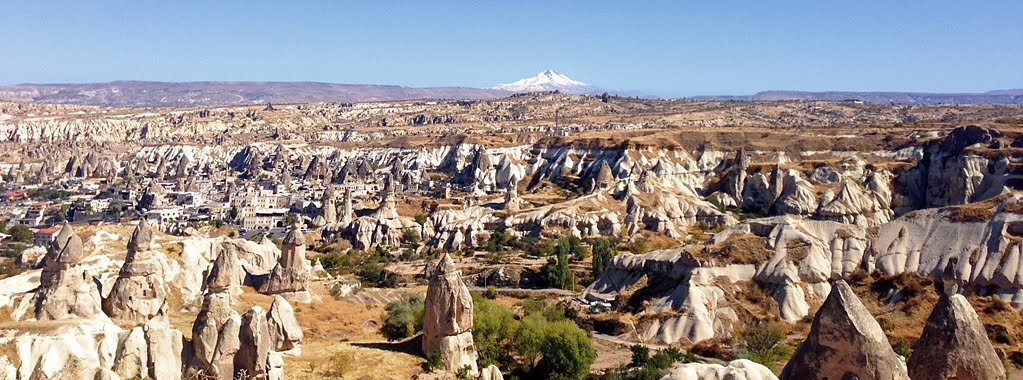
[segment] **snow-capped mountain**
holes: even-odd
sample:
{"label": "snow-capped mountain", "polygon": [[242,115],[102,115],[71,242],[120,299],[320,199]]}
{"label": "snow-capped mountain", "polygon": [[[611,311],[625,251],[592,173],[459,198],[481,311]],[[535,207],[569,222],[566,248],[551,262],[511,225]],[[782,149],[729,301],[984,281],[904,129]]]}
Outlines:
{"label": "snow-capped mountain", "polygon": [[577,94],[587,94],[601,91],[600,89],[585,83],[574,80],[549,68],[533,77],[523,79],[510,83],[502,84],[492,87],[494,89],[517,92],[552,91],[557,90],[568,93]]}

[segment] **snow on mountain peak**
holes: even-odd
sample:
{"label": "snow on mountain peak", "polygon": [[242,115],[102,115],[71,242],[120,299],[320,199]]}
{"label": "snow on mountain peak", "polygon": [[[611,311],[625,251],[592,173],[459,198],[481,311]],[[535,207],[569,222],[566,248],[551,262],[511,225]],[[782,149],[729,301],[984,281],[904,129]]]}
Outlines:
{"label": "snow on mountain peak", "polygon": [[593,91],[595,88],[585,83],[574,80],[551,69],[547,69],[539,73],[535,77],[526,78],[510,83],[501,84],[493,87],[495,89],[517,92],[552,91],[558,90],[570,93],[585,93]]}

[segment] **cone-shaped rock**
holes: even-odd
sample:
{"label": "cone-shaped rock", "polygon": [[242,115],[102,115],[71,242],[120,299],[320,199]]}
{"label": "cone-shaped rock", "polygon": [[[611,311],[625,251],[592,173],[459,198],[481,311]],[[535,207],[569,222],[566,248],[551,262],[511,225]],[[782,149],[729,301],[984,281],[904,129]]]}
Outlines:
{"label": "cone-shaped rock", "polygon": [[597,190],[606,188],[610,186],[614,183],[614,176],[612,171],[607,161],[603,160],[599,169],[593,180],[592,190]]}
{"label": "cone-shaped rock", "polygon": [[136,326],[144,324],[158,314],[165,305],[167,291],[164,282],[164,275],[162,267],[158,261],[148,252],[152,241],[152,233],[147,222],[143,218],[136,227],[128,244],[128,250],[126,259],[109,294],[103,301],[103,310],[107,315],[120,324],[128,326]]}
{"label": "cone-shaped rock", "polygon": [[943,380],[947,379],[972,380],[1006,379],[1005,369],[986,335],[985,329],[977,314],[964,296],[956,294],[950,296],[942,295],[928,319],[922,335],[915,345],[908,364],[911,379],[926,379]]}
{"label": "cone-shaped rock", "polygon": [[864,379],[908,380],[906,366],[892,349],[888,340],[881,328],[852,290],[844,281],[837,281],[826,300],[816,314],[810,332],[807,337],[800,345],[782,372],[780,378],[793,380]]}
{"label": "cone-shaped rock", "polygon": [[260,286],[259,291],[264,294],[275,295],[280,295],[293,301],[306,303],[311,302],[311,296],[308,291],[309,283],[310,266],[305,257],[305,238],[300,226],[297,222],[282,242],[282,255],[264,283]]}
{"label": "cone-shaped rock", "polygon": [[65,224],[44,260],[44,268],[40,276],[40,286],[37,290],[35,308],[36,318],[40,320],[61,320],[69,318],[91,318],[101,313],[102,299],[93,278],[86,269],[79,265],[83,254],[83,242],[74,232],[70,225]]}
{"label": "cone-shaped rock", "polygon": [[473,304],[470,292],[462,280],[460,272],[449,255],[445,254],[431,276],[424,305],[423,339],[423,353],[439,351],[443,359],[446,369],[453,372],[467,365],[471,368],[471,376],[475,377],[478,373],[476,361],[477,357],[471,332],[474,317]]}

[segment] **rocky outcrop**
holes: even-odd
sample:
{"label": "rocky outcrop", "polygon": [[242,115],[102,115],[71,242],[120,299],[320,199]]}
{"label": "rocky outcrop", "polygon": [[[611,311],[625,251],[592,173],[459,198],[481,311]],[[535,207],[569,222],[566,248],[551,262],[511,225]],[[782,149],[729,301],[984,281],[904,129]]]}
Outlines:
{"label": "rocky outcrop", "polygon": [[698,363],[688,363],[675,366],[668,374],[661,378],[661,380],[776,380],[778,379],[770,369],[758,363],[743,359],[731,361],[725,365],[718,364]]}
{"label": "rocky outcrop", "polygon": [[[267,378],[268,374],[281,372],[272,370],[283,364],[274,362],[280,357],[272,355],[273,346],[269,318],[260,306],[254,306],[241,316],[233,309],[233,301],[231,291],[234,279],[229,268],[234,260],[230,251],[224,251],[215,261],[206,282],[203,304],[192,327],[192,357],[186,371],[186,377],[203,376],[211,376],[217,378],[235,378],[240,375],[245,378],[260,379]],[[277,319],[282,322],[286,319],[278,315]]]}
{"label": "rocky outcrop", "polygon": [[167,290],[164,283],[164,275],[162,267],[150,253],[153,233],[145,219],[141,219],[128,242],[128,249],[126,258],[108,296],[102,301],[103,311],[116,322],[128,327],[138,326],[144,324],[166,308],[166,300]]}
{"label": "rocky outcrop", "polygon": [[832,287],[831,293],[817,312],[807,337],[799,346],[781,373],[780,379],[882,379],[909,380],[905,363],[892,349],[886,336],[877,322],[870,314],[845,281],[836,281]]}
{"label": "rocky outcrop", "polygon": [[446,370],[454,372],[466,365],[471,368],[469,376],[478,376],[477,357],[472,335],[473,317],[473,302],[468,289],[462,281],[460,272],[449,255],[445,254],[431,276],[424,305],[423,342],[422,348],[424,353],[440,352]]}
{"label": "rocky outcrop", "polygon": [[[898,179],[901,187],[905,189],[906,200],[900,211],[904,212],[914,209],[963,204],[988,199],[1001,193],[1005,187],[1010,168],[1007,154],[1000,154],[996,151],[1002,147],[996,140],[1004,136],[997,130],[980,126],[970,125],[956,128],[942,139],[933,141],[925,145],[923,158],[911,169],[901,174]],[[995,149],[995,154],[982,155],[970,150],[971,147],[990,148]]]}
{"label": "rocky outcrop", "polygon": [[400,245],[405,230],[410,230],[417,234],[422,235],[422,227],[412,219],[399,216],[395,202],[395,196],[390,185],[385,185],[381,195],[382,199],[379,207],[372,215],[356,218],[347,228],[346,235],[357,249],[368,249],[375,246],[394,247]]}
{"label": "rocky outcrop", "polygon": [[489,223],[496,221],[491,208],[476,206],[461,209],[452,209],[438,210],[431,215],[424,226],[424,234],[430,237],[428,244],[433,247],[456,250],[466,247],[475,247],[491,236],[487,228]]}
{"label": "rocky outcrop", "polygon": [[735,264],[717,267],[701,262],[682,249],[669,249],[638,255],[618,255],[613,258],[606,269],[579,297],[586,302],[598,302],[611,305],[614,309],[624,309],[631,294],[639,292],[649,295],[640,314],[641,323],[637,323],[631,337],[639,341],[661,344],[674,344],[680,342],[694,343],[715,337],[728,337],[738,320],[738,315],[726,302],[724,291],[719,287],[719,283],[746,281],[751,280],[756,269],[753,265]]}
{"label": "rocky outcrop", "polygon": [[280,259],[265,281],[259,288],[260,293],[271,295],[280,295],[292,301],[307,303],[311,302],[312,298],[309,292],[309,280],[311,267],[305,256],[305,238],[300,225],[296,222],[282,241],[282,253]]}
{"label": "rocky outcrop", "polygon": [[294,314],[294,310],[287,300],[277,295],[270,307],[267,318],[268,322],[268,330],[270,341],[270,347],[275,351],[282,352],[292,350],[298,347],[302,341],[304,336],[301,328]]}
{"label": "rocky outcrop", "polygon": [[908,374],[912,379],[959,380],[985,380],[1006,379],[1006,373],[1001,360],[996,353],[987,337],[985,329],[976,312],[964,296],[956,294],[942,296],[938,301],[928,319],[920,338],[916,343],[908,364]]}
{"label": "rocky outcrop", "polygon": [[35,311],[36,320],[62,320],[70,318],[85,318],[104,317],[101,310],[102,299],[98,288],[88,268],[80,265],[83,254],[83,242],[74,232],[70,224],[65,223],[52,244],[44,260],[44,267],[40,276],[40,286],[36,292]]}

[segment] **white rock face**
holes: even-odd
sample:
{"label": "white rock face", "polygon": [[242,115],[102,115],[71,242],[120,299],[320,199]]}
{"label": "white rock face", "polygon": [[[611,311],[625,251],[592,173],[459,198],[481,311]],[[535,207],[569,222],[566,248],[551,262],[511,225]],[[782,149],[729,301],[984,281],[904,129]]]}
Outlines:
{"label": "white rock face", "polygon": [[642,341],[669,344],[680,342],[697,342],[717,336],[730,336],[732,325],[739,321],[735,311],[724,305],[724,291],[716,285],[716,281],[726,280],[734,282],[751,280],[756,270],[755,266],[734,264],[723,267],[706,267],[681,249],[670,249],[639,255],[618,255],[613,258],[604,272],[581,295],[582,300],[614,303],[622,293],[635,291],[645,284],[657,284],[657,288],[663,288],[665,284],[676,284],[673,288],[651,297],[645,311],[655,315],[671,315],[644,326],[637,326],[636,338]]}
{"label": "white rock face", "polygon": [[731,361],[724,366],[719,364],[693,363],[682,364],[674,367],[668,374],[661,378],[661,380],[777,380],[778,378],[770,369],[758,363],[743,359]]}
{"label": "white rock face", "polygon": [[445,254],[431,276],[424,305],[423,339],[422,351],[428,353],[440,351],[447,371],[454,372],[465,366],[471,367],[470,376],[475,377],[480,374],[476,363],[477,357],[472,337],[473,315],[473,303],[468,289],[461,278],[461,273],[456,267],[449,255]]}

